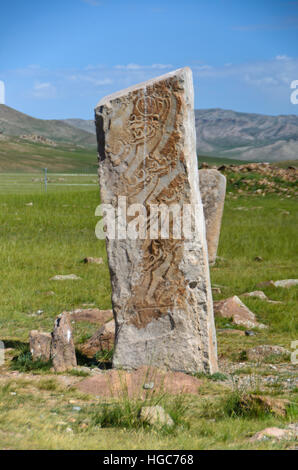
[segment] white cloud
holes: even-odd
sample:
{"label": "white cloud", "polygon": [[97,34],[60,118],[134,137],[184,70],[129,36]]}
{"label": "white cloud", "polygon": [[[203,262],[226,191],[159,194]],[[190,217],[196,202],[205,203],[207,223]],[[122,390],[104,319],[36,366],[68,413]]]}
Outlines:
{"label": "white cloud", "polygon": [[49,82],[35,82],[32,92],[32,95],[36,98],[42,99],[46,99],[55,98],[56,96],[56,88]]}
{"label": "white cloud", "polygon": [[113,80],[110,78],[105,78],[99,79],[95,77],[87,75],[77,74],[79,75],[73,75],[69,76],[69,79],[75,81],[83,81],[88,82],[96,86],[101,86],[108,85],[113,83]]}
{"label": "white cloud", "polygon": [[206,65],[202,66],[193,66],[193,72],[195,77],[204,78],[202,77],[219,78],[235,78],[241,82],[245,82],[250,85],[260,87],[273,87],[271,88],[290,86],[291,81],[298,78],[298,58],[293,58],[283,55],[279,55],[271,60],[237,64],[227,64],[221,67],[214,67]]}
{"label": "white cloud", "polygon": [[274,58],[277,60],[291,60],[291,58],[289,56],[285,55],[278,55]]}
{"label": "white cloud", "polygon": [[117,65],[114,67],[115,69],[130,70],[136,70],[161,69],[165,69],[172,68],[174,67],[170,64],[157,64],[147,65],[143,65],[132,63],[125,65]]}

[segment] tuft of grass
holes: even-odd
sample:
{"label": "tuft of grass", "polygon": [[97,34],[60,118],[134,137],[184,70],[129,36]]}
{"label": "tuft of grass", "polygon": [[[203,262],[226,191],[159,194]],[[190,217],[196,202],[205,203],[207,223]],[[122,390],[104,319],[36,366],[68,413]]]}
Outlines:
{"label": "tuft of grass", "polygon": [[90,373],[86,371],[82,370],[70,369],[72,370],[68,371],[68,374],[74,376],[82,377],[86,377],[90,376]]}
{"label": "tuft of grass", "polygon": [[172,397],[165,393],[157,396],[153,396],[148,397],[144,400],[138,399],[130,399],[127,395],[123,395],[122,399],[114,403],[103,404],[98,410],[92,414],[91,422],[92,426],[104,428],[121,428],[138,430],[143,429],[149,430],[153,427],[148,423],[141,420],[140,415],[142,407],[147,406],[152,406],[161,405],[172,418],[174,425],[170,427],[165,425],[158,429],[163,433],[175,433],[178,428],[182,428],[189,429],[190,425],[186,415],[189,413],[189,404],[186,398],[183,394]]}
{"label": "tuft of grass", "polygon": [[95,358],[97,362],[111,362],[113,358],[114,349],[110,349],[112,350],[103,350],[99,351],[95,354]]}
{"label": "tuft of grass", "polygon": [[21,371],[19,372],[40,371],[49,371],[52,366],[52,361],[33,360],[31,352],[29,350],[29,346],[21,346],[19,354],[13,357],[10,366],[11,369]]}
{"label": "tuft of grass", "polygon": [[205,378],[209,379],[213,381],[224,381],[228,379],[227,375],[224,374],[220,372],[217,372],[213,374],[209,374],[202,372],[197,372],[199,373],[195,373],[192,375],[198,378]]}

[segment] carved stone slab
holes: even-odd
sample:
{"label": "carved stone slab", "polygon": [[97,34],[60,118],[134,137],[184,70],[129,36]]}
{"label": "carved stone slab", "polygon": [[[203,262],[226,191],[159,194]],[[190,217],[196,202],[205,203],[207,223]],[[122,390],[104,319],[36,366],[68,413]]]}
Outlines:
{"label": "carved stone slab", "polygon": [[213,373],[217,371],[217,354],[204,218],[199,188],[196,148],[192,74],[190,68],[184,68],[103,98],[97,106],[95,112],[99,157],[99,169],[101,202],[117,207],[119,196],[127,197],[127,207],[133,204],[142,204],[149,213],[151,204],[172,204],[197,206],[196,213],[199,229],[192,238],[182,237],[178,240],[172,235],[166,239],[159,234],[154,240],[149,237],[142,239],[122,238],[120,229],[116,238],[107,236],[106,241],[112,288],[112,302],[116,325],[115,350],[113,360],[113,367],[130,369],[149,364],[174,370],[191,372],[202,371]]}
{"label": "carved stone slab", "polygon": [[211,264],[215,263],[220,234],[222,216],[224,207],[226,188],[226,177],[215,169],[203,169],[199,171],[199,179],[200,191],[203,205],[206,224],[206,233],[208,250],[209,262]]}

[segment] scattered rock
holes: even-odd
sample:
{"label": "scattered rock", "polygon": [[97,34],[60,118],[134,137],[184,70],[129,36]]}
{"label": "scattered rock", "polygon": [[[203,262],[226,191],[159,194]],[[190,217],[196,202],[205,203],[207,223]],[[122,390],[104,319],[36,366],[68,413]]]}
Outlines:
{"label": "scattered rock", "polygon": [[115,336],[115,322],[116,321],[112,320],[106,323],[97,331],[94,334],[87,342],[80,347],[81,352],[88,357],[93,357],[97,352],[102,351],[110,351],[113,349]]}
{"label": "scattered rock", "polygon": [[150,382],[148,383],[144,383],[143,387],[145,390],[149,390],[154,388],[154,382]]}
{"label": "scattered rock", "polygon": [[72,335],[72,330],[69,315],[67,312],[63,312],[63,313],[59,315],[55,321],[54,328],[52,335],[51,354],[55,371],[62,372],[67,370],[72,369],[77,366],[74,343]]}
{"label": "scattered rock", "polygon": [[272,281],[274,280],[266,281],[262,282],[257,285],[259,287],[274,287],[289,288],[293,286],[298,285],[298,279],[285,279],[287,280],[282,280]]}
{"label": "scattered rock", "polygon": [[241,301],[238,296],[234,296],[227,299],[215,302],[214,303],[214,309],[215,315],[226,318],[231,318],[234,324],[240,325],[249,328],[256,328],[254,327],[262,328],[267,327],[257,322],[257,321],[254,313],[249,310]]}
{"label": "scattered rock", "polygon": [[80,280],[81,278],[74,274],[70,274],[68,275],[56,275],[53,277],[49,279],[51,280],[55,280],[59,281],[68,280]]}
{"label": "scattered rock", "polygon": [[46,145],[55,147],[57,146],[56,142],[53,141],[43,136],[38,135],[34,134],[29,134],[31,135],[21,135],[20,138],[26,140],[33,142],[40,143]]}
{"label": "scattered rock", "polygon": [[29,202],[29,203],[24,204],[27,206],[33,206],[33,202]]}
{"label": "scattered rock", "polygon": [[45,294],[43,295],[47,296],[51,296],[55,295],[55,292],[53,291],[48,291],[43,293]]}
{"label": "scattered rock", "polygon": [[252,442],[260,441],[265,440],[269,438],[273,438],[277,440],[288,439],[292,437],[292,435],[291,431],[287,429],[283,429],[275,427],[270,427],[272,428],[267,428],[263,430],[256,433],[250,440]]}
{"label": "scattered rock", "polygon": [[159,427],[166,426],[171,427],[175,424],[174,423],[172,419],[165,411],[161,406],[157,405],[158,406],[148,406],[142,407],[140,414],[140,420],[144,422],[146,422],[153,426],[157,426]]}
{"label": "scattered rock", "polygon": [[87,309],[77,309],[73,311],[69,312],[71,321],[80,322],[80,321],[84,321],[96,324],[100,324],[102,325],[113,318],[113,312],[111,309],[107,310],[102,310],[95,308],[89,308]]}
{"label": "scattered rock", "polygon": [[273,283],[275,287],[289,288],[293,286],[298,285],[298,279],[285,279],[287,280],[282,280],[274,281]]}
{"label": "scattered rock", "polygon": [[282,347],[278,346],[266,345],[260,345],[248,350],[247,352],[247,356],[248,360],[263,360],[273,355],[278,356],[286,356],[290,355],[290,352],[286,349]]}
{"label": "scattered rock", "polygon": [[270,281],[264,281],[257,284],[258,289],[259,288],[271,287],[273,286],[274,288],[274,283],[271,279]]}
{"label": "scattered rock", "polygon": [[252,401],[263,407],[265,411],[268,411],[278,416],[282,416],[282,417],[286,416],[287,408],[290,402],[288,400],[275,398],[266,396],[255,395],[251,395],[250,397]]}
{"label": "scattered rock", "polygon": [[100,256],[100,258],[91,257],[87,257],[83,259],[84,263],[95,264],[103,264],[103,260]]}
{"label": "scattered rock", "polygon": [[50,333],[42,332],[36,330],[32,330],[29,335],[30,350],[33,361],[38,360],[49,361],[51,353],[51,342],[52,338]]}
{"label": "scattered rock", "polygon": [[246,336],[255,336],[255,332],[248,330],[246,330],[245,333]]}
{"label": "scattered rock", "polygon": [[247,293],[243,294],[243,297],[254,297],[258,298],[262,300],[268,300],[268,298],[263,291],[254,291]]}
{"label": "scattered rock", "polygon": [[212,293],[215,294],[221,294],[221,289],[218,287],[212,287]]}
{"label": "scattered rock", "polygon": [[[202,381],[195,377],[181,372],[166,371],[158,369],[154,367],[143,366],[138,369],[133,371],[117,370],[113,369],[107,370],[95,376],[84,379],[74,386],[82,392],[101,397],[113,397],[129,396],[129,398],[138,398],[145,399],[147,394],[167,393],[175,395],[183,393],[193,394],[197,394]],[[154,388],[150,389],[144,390],[143,385],[154,381]]]}
{"label": "scattered rock", "polygon": [[281,417],[285,417],[287,413],[287,408],[290,403],[288,400],[283,399],[279,399],[267,396],[249,394],[251,395],[246,395],[242,396],[241,401],[241,405],[245,410],[249,407],[256,406],[261,410],[267,413],[271,413]]}

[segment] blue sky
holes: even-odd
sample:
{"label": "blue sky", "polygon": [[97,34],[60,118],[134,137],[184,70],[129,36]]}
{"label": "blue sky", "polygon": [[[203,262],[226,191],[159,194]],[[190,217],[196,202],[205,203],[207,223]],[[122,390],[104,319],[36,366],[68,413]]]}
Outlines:
{"label": "blue sky", "polygon": [[93,110],[97,102],[105,95],[139,82],[184,66],[190,66],[193,72],[196,108],[220,108],[268,114],[298,114],[298,106],[290,103],[291,82],[298,79],[298,1],[276,0],[157,0],[12,0],[1,2],[0,55],[0,79],[5,82],[6,104],[21,111],[39,118],[93,118]]}

